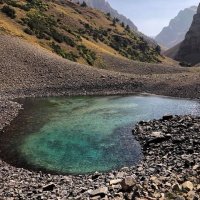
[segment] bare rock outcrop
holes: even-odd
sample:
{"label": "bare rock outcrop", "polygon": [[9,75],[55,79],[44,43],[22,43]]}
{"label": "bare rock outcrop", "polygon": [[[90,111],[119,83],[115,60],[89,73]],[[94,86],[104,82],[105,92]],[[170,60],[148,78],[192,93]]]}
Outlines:
{"label": "bare rock outcrop", "polygon": [[197,10],[197,14],[194,16],[192,24],[189,30],[186,35],[185,39],[181,44],[178,52],[176,56],[176,59],[180,61],[188,63],[192,65],[194,65],[200,62],[200,4]]}

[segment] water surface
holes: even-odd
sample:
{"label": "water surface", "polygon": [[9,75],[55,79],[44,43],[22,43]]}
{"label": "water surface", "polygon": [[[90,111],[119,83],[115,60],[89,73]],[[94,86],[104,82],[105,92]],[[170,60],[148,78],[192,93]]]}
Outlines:
{"label": "water surface", "polygon": [[31,169],[64,174],[83,174],[98,171],[102,172],[120,168],[124,166],[130,166],[136,164],[141,158],[141,154],[140,145],[134,140],[131,131],[135,123],[141,120],[147,120],[161,117],[165,114],[200,114],[200,106],[199,102],[187,100],[165,98],[152,96],[109,96],[105,97],[65,97],[43,98],[29,99],[23,100],[24,105],[24,109],[19,115],[0,137],[0,156],[10,163],[20,167],[25,167]]}

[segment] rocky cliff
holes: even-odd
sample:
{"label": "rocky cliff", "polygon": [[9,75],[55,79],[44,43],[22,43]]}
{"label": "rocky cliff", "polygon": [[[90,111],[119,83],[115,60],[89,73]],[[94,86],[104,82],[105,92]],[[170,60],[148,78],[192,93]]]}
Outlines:
{"label": "rocky cliff", "polygon": [[189,30],[186,35],[185,39],[184,40],[181,44],[178,52],[175,58],[180,61],[189,63],[192,65],[194,65],[200,62],[200,3],[199,6],[197,10],[197,14],[195,15],[191,26]]}
{"label": "rocky cliff", "polygon": [[137,29],[136,25],[129,19],[123,15],[119,14],[117,10],[113,9],[111,6],[106,0],[72,0],[72,2],[77,3],[77,2],[82,3],[84,2],[82,1],[85,1],[88,6],[94,8],[98,9],[104,12],[105,13],[110,13],[113,18],[117,18],[122,22],[123,22],[127,25],[129,25],[132,30],[136,31]]}
{"label": "rocky cliff", "polygon": [[185,34],[186,34],[190,27],[194,16],[197,10],[197,8],[196,6],[192,6],[192,7],[184,9],[185,10],[180,11],[176,17],[170,21],[169,25],[166,27],[164,27],[162,31],[156,36],[155,40],[162,46],[167,47],[165,48],[170,48],[176,45],[185,39]]}

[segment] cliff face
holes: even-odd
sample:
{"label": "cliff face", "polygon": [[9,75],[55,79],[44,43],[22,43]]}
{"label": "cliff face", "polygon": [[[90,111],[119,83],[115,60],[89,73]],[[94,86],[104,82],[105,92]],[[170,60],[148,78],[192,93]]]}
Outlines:
{"label": "cliff face", "polygon": [[170,48],[178,44],[179,43],[184,40],[186,34],[190,27],[194,16],[197,10],[197,8],[196,6],[192,6],[194,7],[187,8],[184,10],[180,11],[178,15],[173,19],[172,19],[167,27],[164,27],[162,31],[156,36],[155,40],[161,45],[165,47]]}
{"label": "cliff face", "polygon": [[129,25],[132,30],[137,31],[137,28],[133,22],[129,19],[123,15],[119,14],[117,10],[113,9],[108,2],[104,0],[72,0],[72,2],[77,3],[77,2],[82,3],[84,1],[85,1],[88,6],[93,8],[98,9],[105,13],[110,13],[113,18],[117,18],[122,22],[123,22],[127,25]]}
{"label": "cliff face", "polygon": [[197,14],[195,15],[191,26],[189,30],[186,35],[185,39],[184,40],[181,44],[178,52],[175,58],[180,61],[186,62],[191,64],[194,65],[200,62],[200,3],[199,6],[197,10]]}

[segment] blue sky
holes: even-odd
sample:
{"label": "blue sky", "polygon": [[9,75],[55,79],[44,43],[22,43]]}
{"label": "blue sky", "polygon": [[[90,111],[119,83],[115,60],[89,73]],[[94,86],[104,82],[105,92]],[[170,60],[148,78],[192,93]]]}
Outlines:
{"label": "blue sky", "polygon": [[180,10],[194,5],[198,5],[199,2],[200,4],[200,0],[107,0],[111,5],[114,8],[129,18],[134,22],[141,32],[145,33],[146,35],[153,36],[157,35],[162,29],[163,27],[168,25],[170,20],[176,16]]}

